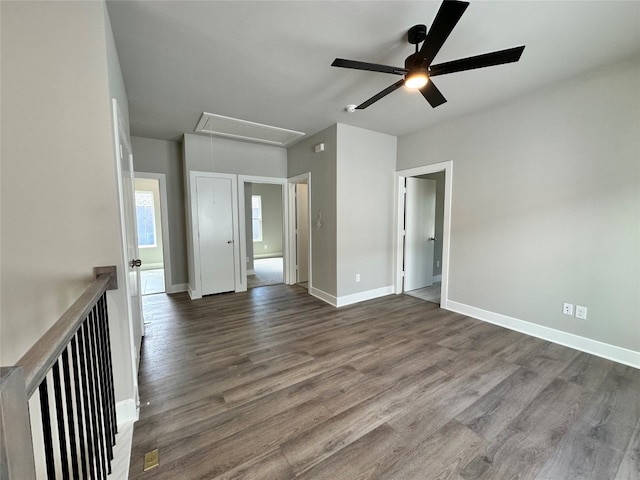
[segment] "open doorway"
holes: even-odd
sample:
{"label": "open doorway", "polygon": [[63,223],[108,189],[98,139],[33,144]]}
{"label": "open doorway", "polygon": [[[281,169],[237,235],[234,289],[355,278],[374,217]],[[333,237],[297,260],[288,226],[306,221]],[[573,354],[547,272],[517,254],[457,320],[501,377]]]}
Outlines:
{"label": "open doorway", "polygon": [[140,173],[136,172],[134,180],[139,254],[142,264],[140,268],[141,295],[148,295],[162,293],[166,293],[167,287],[170,283],[170,270],[168,258],[169,253],[165,178],[163,174]]}
{"label": "open doorway", "polygon": [[311,242],[309,214],[310,210],[310,173],[289,179],[289,194],[291,210],[290,212],[291,232],[291,254],[292,262],[290,275],[292,282],[299,285],[308,290],[310,289],[311,275],[311,263],[310,259],[311,247]]}
{"label": "open doorway", "polygon": [[263,183],[256,181],[244,181],[245,244],[246,262],[246,281],[247,288],[252,288],[283,283],[285,279],[284,264],[285,243],[284,226],[284,204],[283,185],[279,183]]}
{"label": "open doorway", "polygon": [[448,288],[447,281],[449,241],[451,171],[451,162],[444,163],[398,172],[399,195],[398,200],[398,245],[396,293],[404,293],[442,305],[446,303]]}

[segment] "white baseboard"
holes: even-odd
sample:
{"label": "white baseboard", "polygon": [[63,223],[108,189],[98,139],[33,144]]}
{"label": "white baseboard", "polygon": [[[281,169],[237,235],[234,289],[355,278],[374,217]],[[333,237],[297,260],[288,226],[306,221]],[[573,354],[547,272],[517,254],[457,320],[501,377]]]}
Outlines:
{"label": "white baseboard", "polygon": [[441,306],[441,308],[459,313],[490,323],[532,336],[546,340],[623,364],[640,369],[640,352],[608,344],[573,334],[489,311],[446,299]]}
{"label": "white baseboard", "polygon": [[377,298],[394,293],[393,286],[387,286],[376,289],[338,297],[329,294],[314,287],[309,287],[309,293],[314,296],[337,308]]}
{"label": "white baseboard", "polygon": [[184,283],[182,284],[175,284],[167,286],[166,285],[165,292],[168,294],[185,292],[188,291],[188,284]]}
{"label": "white baseboard", "polygon": [[203,297],[202,296],[199,290],[195,290],[189,285],[187,285],[187,291],[191,300],[199,299]]}
{"label": "white baseboard", "polygon": [[276,252],[274,253],[258,254],[254,254],[253,258],[256,259],[275,258],[283,257],[283,256],[282,252]]}
{"label": "white baseboard", "polygon": [[348,295],[338,297],[337,302],[337,307],[345,306],[357,303],[364,301],[373,299],[392,294],[393,292],[393,286],[388,286],[380,288]]}
{"label": "white baseboard", "polygon": [[337,299],[336,297],[314,287],[309,287],[308,291],[311,295],[324,301],[337,308]]}
{"label": "white baseboard", "polygon": [[140,268],[141,271],[155,270],[164,268],[164,264],[162,263],[150,263],[144,264],[144,262]]}
{"label": "white baseboard", "polygon": [[120,401],[116,403],[116,408],[117,424],[124,424],[130,422],[136,422],[139,418],[139,412],[136,403],[135,399],[125,399],[127,400]]}
{"label": "white baseboard", "polygon": [[253,275],[255,274],[255,270],[253,269],[247,269],[247,275]]}
{"label": "white baseboard", "polygon": [[436,275],[438,276],[433,276],[433,282],[436,283],[441,282],[442,280],[442,275]]}

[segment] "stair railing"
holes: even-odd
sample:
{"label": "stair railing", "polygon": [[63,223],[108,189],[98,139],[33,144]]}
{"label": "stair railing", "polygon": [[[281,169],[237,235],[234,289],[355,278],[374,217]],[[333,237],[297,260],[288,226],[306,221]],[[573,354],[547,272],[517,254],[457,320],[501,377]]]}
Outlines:
{"label": "stair railing", "polygon": [[[44,458],[47,479],[106,479],[111,470],[117,425],[106,292],[117,288],[116,266],[94,268],[95,280],[78,299],[14,366],[0,368],[0,480],[36,480],[35,458]],[[37,393],[40,407],[39,418],[42,425],[42,442],[33,440],[40,437],[32,428],[31,419],[36,412],[29,413],[30,400]]]}

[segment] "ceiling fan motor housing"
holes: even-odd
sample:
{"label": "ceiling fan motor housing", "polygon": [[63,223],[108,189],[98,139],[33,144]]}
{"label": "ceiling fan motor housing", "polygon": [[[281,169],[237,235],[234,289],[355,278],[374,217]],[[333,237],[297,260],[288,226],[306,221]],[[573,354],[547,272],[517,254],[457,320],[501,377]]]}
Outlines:
{"label": "ceiling fan motor housing", "polygon": [[426,25],[419,24],[410,28],[408,32],[408,42],[415,45],[422,42],[426,39],[427,29]]}

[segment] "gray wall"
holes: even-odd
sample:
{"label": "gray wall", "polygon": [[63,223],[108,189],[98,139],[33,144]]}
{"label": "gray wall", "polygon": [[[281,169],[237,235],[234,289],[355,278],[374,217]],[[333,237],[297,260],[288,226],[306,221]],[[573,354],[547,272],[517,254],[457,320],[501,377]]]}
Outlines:
{"label": "gray wall", "polygon": [[[253,243],[253,252],[254,258],[267,257],[275,257],[283,255],[283,220],[282,189],[282,185],[269,184],[251,183],[251,194],[256,195],[261,195],[262,199],[263,229],[263,241],[259,242],[251,242],[250,233],[251,229],[247,230],[247,244]],[[248,211],[248,220],[251,226],[251,199],[249,196]]]}
{"label": "gray wall", "polygon": [[[311,215],[309,220],[311,224],[312,245],[311,258],[312,271],[311,286],[320,290],[330,295],[337,296],[337,233],[336,204],[337,200],[336,185],[336,172],[337,150],[336,144],[337,126],[333,125],[311,137],[305,139],[288,149],[288,178],[311,172]],[[324,142],[325,148],[324,152],[314,153],[314,145]],[[322,212],[322,225],[320,229],[316,228],[319,212]]]}
{"label": "gray wall", "polygon": [[[337,133],[337,297],[393,286],[394,242],[394,185],[397,143],[396,137],[338,123]],[[356,272],[360,274],[360,282],[355,281]]]}
{"label": "gray wall", "polygon": [[[398,146],[398,170],[452,159],[453,165],[449,299],[457,302],[640,352],[639,304],[640,278],[640,61],[636,59],[571,79],[497,107],[400,138]],[[588,306],[588,320],[582,320],[560,314],[563,301]]]}
{"label": "gray wall", "polygon": [[103,2],[1,2],[2,135],[1,220],[1,282],[2,289],[0,362],[8,365],[18,360],[76,299],[93,279],[93,266],[116,265],[119,271],[119,289],[108,294],[114,366],[116,400],[134,399],[132,351],[124,284],[125,268],[120,226],[110,97],[116,96],[126,114],[126,95]]}
{"label": "gray wall", "polygon": [[186,170],[191,171],[200,171],[233,174],[286,178],[287,170],[287,156],[286,149],[279,147],[259,144],[191,134],[185,134],[184,139]]}
{"label": "gray wall", "polygon": [[184,166],[182,150],[182,145],[178,142],[159,140],[140,137],[132,137],[132,142],[135,172],[140,172],[165,174],[167,190],[168,223],[171,253],[171,263],[172,285],[186,284],[188,280],[186,251],[187,247],[186,240],[184,175]]}

